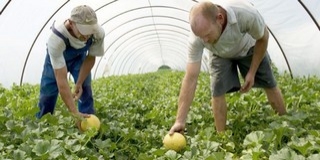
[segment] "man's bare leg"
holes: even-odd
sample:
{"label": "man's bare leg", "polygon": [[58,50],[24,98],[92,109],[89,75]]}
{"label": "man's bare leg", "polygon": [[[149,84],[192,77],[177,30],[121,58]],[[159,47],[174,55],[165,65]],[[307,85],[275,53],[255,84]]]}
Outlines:
{"label": "man's bare leg", "polygon": [[267,95],[268,100],[272,107],[276,112],[277,114],[282,115],[286,114],[287,113],[286,110],[283,97],[281,92],[279,88],[277,87],[273,87],[275,88],[265,88],[265,91]]}
{"label": "man's bare leg", "polygon": [[221,132],[225,131],[226,127],[227,113],[227,107],[226,102],[225,95],[221,95],[223,96],[213,97],[212,98],[212,108],[215,121],[215,124],[217,132]]}

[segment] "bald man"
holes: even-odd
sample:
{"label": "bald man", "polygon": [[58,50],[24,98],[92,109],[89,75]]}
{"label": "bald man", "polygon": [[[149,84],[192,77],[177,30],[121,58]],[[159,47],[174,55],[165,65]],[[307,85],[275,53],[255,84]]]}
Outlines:
{"label": "bald man", "polygon": [[[183,79],[179,97],[178,110],[175,123],[170,129],[169,134],[176,132],[183,133],[185,126],[187,115],[194,97],[198,78],[200,72],[203,50],[206,49],[209,53],[209,60],[211,85],[212,107],[215,125],[217,132],[222,132],[226,130],[227,108],[225,94],[237,91],[244,93],[248,92],[253,87],[264,88],[269,102],[277,114],[282,115],[286,113],[284,102],[281,91],[278,87],[270,66],[270,61],[267,54],[268,36],[269,36],[266,24],[261,16],[258,12],[252,5],[245,1],[235,0],[231,0],[218,5],[208,1],[200,2],[193,6],[190,12],[189,19],[192,32],[189,39],[188,60],[185,77]],[[238,75],[238,69],[244,79],[244,83],[241,85]]]}

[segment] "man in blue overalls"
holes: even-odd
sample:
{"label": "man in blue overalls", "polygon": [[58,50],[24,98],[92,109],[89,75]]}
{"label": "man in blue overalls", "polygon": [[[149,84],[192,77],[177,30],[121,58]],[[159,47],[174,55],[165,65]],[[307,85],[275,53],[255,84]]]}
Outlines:
{"label": "man in blue overalls", "polygon": [[[71,12],[70,18],[61,22],[56,27],[53,23],[52,28],[52,33],[49,37],[47,44],[47,53],[42,74],[41,81],[39,102],[38,104],[40,111],[36,114],[37,118],[41,118],[45,114],[49,113],[53,114],[59,92],[63,101],[71,113],[77,116],[87,117],[91,114],[95,113],[92,94],[91,81],[91,74],[90,72],[95,63],[95,56],[103,56],[104,52],[104,38],[105,34],[103,29],[97,22],[97,17],[94,10],[90,7],[86,5],[81,5],[74,8]],[[73,94],[70,88],[68,81],[68,72],[72,75],[75,83]],[[78,110],[75,103],[75,102],[76,100],[78,103]],[[79,121],[78,123],[77,122],[79,128]]]}

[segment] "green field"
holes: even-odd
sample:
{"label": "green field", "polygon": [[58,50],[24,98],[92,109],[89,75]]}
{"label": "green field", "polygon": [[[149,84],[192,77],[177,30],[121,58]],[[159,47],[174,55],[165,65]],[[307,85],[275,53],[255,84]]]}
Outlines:
{"label": "green field", "polygon": [[103,159],[126,160],[136,159],[147,160],[176,160],[180,159],[191,160],[251,159],[256,160],[266,159],[277,160],[287,160],[320,159],[320,92],[320,79],[316,77],[306,77],[292,78],[287,74],[277,75],[278,84],[283,93],[287,108],[288,114],[282,117],[275,115],[262,89],[254,89],[246,94],[233,93],[227,96],[228,108],[228,127],[226,132],[222,134],[216,134],[210,103],[210,98],[209,78],[207,73],[201,73],[195,98],[188,116],[186,137],[187,141],[187,147],[179,153],[163,148],[162,140],[174,122],[177,109],[177,101],[181,83],[184,73],[167,70],[146,74],[119,76],[114,76],[103,78],[93,81],[95,104],[97,115],[100,119],[102,124],[98,134],[92,132],[80,133],[74,124],[74,120],[60,99],[58,101],[55,114],[46,116],[39,120],[35,119],[39,90],[39,86],[26,84],[22,86],[14,86],[9,89],[0,87],[0,159],[32,160],[43,159],[79,159],[86,160]]}

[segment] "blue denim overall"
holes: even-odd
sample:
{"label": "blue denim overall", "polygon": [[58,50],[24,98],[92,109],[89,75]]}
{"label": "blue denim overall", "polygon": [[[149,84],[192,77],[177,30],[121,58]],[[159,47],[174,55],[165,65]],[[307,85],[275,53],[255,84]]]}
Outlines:
{"label": "blue denim overall", "polygon": [[[57,99],[59,93],[55,77],[54,71],[51,64],[50,58],[48,52],[48,48],[45,60],[44,67],[42,74],[40,88],[40,94],[38,106],[39,106],[40,110],[36,115],[37,118],[41,118],[45,114],[49,113],[53,114]],[[66,45],[66,49],[63,53],[66,63],[67,71],[72,75],[75,82],[77,82],[79,74],[80,68],[87,55],[87,52],[92,43],[92,37],[87,41],[85,47],[78,49],[73,48],[70,44],[68,39],[66,38],[52,26],[51,28],[53,32],[62,39],[63,39]],[[91,83],[91,74],[89,74],[84,81],[82,86],[83,92],[78,103],[78,109],[80,113],[94,114],[95,111],[93,105],[93,101]]]}

